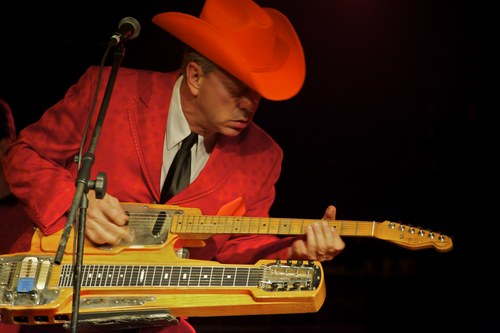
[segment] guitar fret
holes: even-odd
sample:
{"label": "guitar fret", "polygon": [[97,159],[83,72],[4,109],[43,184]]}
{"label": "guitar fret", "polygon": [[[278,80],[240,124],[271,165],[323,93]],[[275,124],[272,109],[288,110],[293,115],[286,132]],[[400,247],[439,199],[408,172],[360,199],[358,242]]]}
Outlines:
{"label": "guitar fret", "polygon": [[147,268],[147,272],[145,284],[147,286],[155,286],[155,276],[156,266],[151,266]]}
{"label": "guitar fret", "polygon": [[201,270],[199,285],[202,286],[210,286],[211,284],[213,268],[209,267],[202,267]]}
{"label": "guitar fret", "polygon": [[[109,284],[111,281],[108,282],[108,280],[110,277],[110,271],[112,268],[111,266],[107,265],[107,269],[105,271],[105,275],[104,286],[109,286]],[[112,277],[111,275],[111,279],[112,281]]]}
{"label": "guitar fret", "polygon": [[138,281],[140,286],[145,286],[147,281],[148,272],[148,268],[146,266],[144,269],[142,265],[138,276],[139,277],[139,281]]}
{"label": "guitar fret", "polygon": [[184,225],[185,229],[184,229],[186,233],[192,233],[192,227],[191,229],[192,224],[191,219],[194,217],[192,216],[184,216],[183,221],[184,219]]}
{"label": "guitar fret", "polygon": [[212,286],[221,286],[223,278],[222,277],[224,272],[222,267],[214,267],[212,274],[211,285]]}
{"label": "guitar fret", "polygon": [[95,287],[95,281],[96,279],[98,266],[94,265],[93,267],[92,265],[92,272],[90,276],[90,281],[89,286],[93,287],[94,285]]}
{"label": "guitar fret", "polygon": [[115,277],[115,273],[116,267],[114,264],[111,268],[112,268],[111,273],[108,272],[108,276],[110,277],[109,282],[108,284],[107,282],[107,286],[113,286],[113,281]]}
{"label": "guitar fret", "polygon": [[232,223],[231,232],[234,233],[241,233],[241,219],[235,218],[232,219]]}
{"label": "guitar fret", "polygon": [[182,267],[179,276],[179,286],[187,286],[189,283],[190,267]]}
{"label": "guitar fret", "polygon": [[[124,286],[125,285],[125,281],[126,275],[127,267],[120,266],[120,272],[121,282],[121,286]],[[124,269],[123,274],[121,271],[123,267]]]}
{"label": "guitar fret", "polygon": [[90,265],[87,274],[87,286],[93,286],[92,282],[93,276],[94,278],[95,265]]}
{"label": "guitar fret", "polygon": [[148,272],[148,268],[143,268],[142,265],[138,275],[138,285],[143,286],[145,286],[147,282]]}
{"label": "guitar fret", "polygon": [[180,268],[178,267],[174,267],[172,271],[170,282],[169,286],[179,286],[180,272]]}
{"label": "guitar fret", "polygon": [[263,273],[263,270],[258,268],[251,268],[250,271],[249,278],[247,282],[247,286],[258,286],[260,281],[261,281]]}
{"label": "guitar fret", "polygon": [[[116,266],[114,265],[112,266],[107,266],[109,267],[108,269],[106,282],[106,286],[113,286],[114,271],[115,271]],[[109,281],[108,283],[108,279],[109,277]]]}
{"label": "guitar fret", "polygon": [[[163,284],[163,280],[165,267],[161,267],[161,271],[157,280],[158,280],[158,286],[162,286]],[[156,273],[156,268],[155,271]]]}
{"label": "guitar fret", "polygon": [[100,266],[101,267],[100,265],[96,265],[95,267],[94,265],[94,272],[92,276],[92,287],[99,286]]}
{"label": "guitar fret", "polygon": [[279,234],[281,234],[288,235],[290,231],[290,221],[288,220],[281,219],[279,225]]}
{"label": "guitar fret", "polygon": [[151,284],[149,285],[153,286],[157,286],[160,284],[158,284],[159,282],[156,274],[157,266],[154,266],[153,271],[151,277]]}
{"label": "guitar fret", "polygon": [[99,265],[97,266],[96,267],[96,271],[95,275],[94,286],[101,286],[102,278],[102,267],[103,266]]}
{"label": "guitar fret", "polygon": [[171,267],[170,266],[170,270],[168,274],[168,281],[167,286],[171,286],[171,280],[173,273],[173,269],[175,268]]}
{"label": "guitar fret", "polygon": [[139,286],[140,284],[141,278],[141,274],[143,271],[142,266],[138,266],[134,271],[134,279],[135,283],[130,286]]}
{"label": "guitar fret", "polygon": [[169,286],[170,286],[170,280],[172,269],[172,267],[168,267],[168,273],[165,273],[165,267],[162,271],[162,280],[163,282],[163,277],[167,278],[169,280],[166,280],[166,285]]}
{"label": "guitar fret", "polygon": [[64,266],[61,271],[61,274],[59,278],[59,285],[65,287],[70,285],[69,283],[68,285],[68,280],[71,275],[72,266],[70,265],[64,265]]}
{"label": "guitar fret", "polygon": [[221,223],[217,223],[219,219],[215,218],[212,215],[210,218],[210,225],[213,226],[211,230],[215,233],[221,233],[224,229],[223,230],[224,225]]}
{"label": "guitar fret", "polygon": [[222,285],[225,286],[234,286],[234,284],[236,269],[234,268],[225,267],[224,270],[222,281]]}
{"label": "guitar fret", "polygon": [[140,273],[142,269],[141,266],[136,266],[132,271],[133,276],[131,282],[130,286],[137,286],[139,285]]}
{"label": "guitar fret", "polygon": [[188,285],[191,286],[199,286],[200,274],[201,268],[199,267],[192,267]]}
{"label": "guitar fret", "polygon": [[120,268],[118,270],[118,274],[116,278],[116,282],[115,285],[120,286],[121,284],[122,288],[124,283],[125,283],[125,271],[126,267],[120,266],[119,266]]}
{"label": "guitar fret", "polygon": [[[85,265],[82,271],[82,286],[88,286],[88,278],[89,270],[91,269],[91,265],[89,266]],[[72,280],[73,278],[73,271],[72,273]],[[73,283],[70,284],[73,285]]]}
{"label": "guitar fret", "polygon": [[133,266],[132,268],[128,274],[129,276],[129,281],[127,285],[127,286],[131,286],[132,284],[132,279],[134,275],[134,271],[135,269]]}
{"label": "guitar fret", "polygon": [[106,273],[105,273],[107,265],[104,265],[99,267],[98,278],[99,287],[100,286],[105,285]]}
{"label": "guitar fret", "polygon": [[88,265],[90,266],[84,266],[86,267],[83,272],[82,275],[82,286],[88,286],[90,285],[89,280],[90,270],[92,269],[92,265]]}
{"label": "guitar fret", "polygon": [[130,272],[131,277],[129,285],[130,287],[139,285],[137,283],[139,278],[139,274],[141,267],[142,266],[134,266]]}
{"label": "guitar fret", "polygon": [[[261,234],[268,234],[269,232],[269,225],[268,221],[270,220],[264,218],[264,219],[261,220],[258,227],[258,233]],[[264,230],[261,230],[262,229]]]}
{"label": "guitar fret", "polygon": [[248,280],[249,273],[249,269],[247,268],[236,268],[235,277],[233,286],[245,286]]}
{"label": "guitar fret", "polygon": [[142,267],[143,266],[139,266],[135,273],[135,285],[133,286],[139,286],[141,282],[144,278],[144,271]]}
{"label": "guitar fret", "polygon": [[[142,285],[147,286],[152,286],[154,282],[154,270],[155,266],[150,267],[146,266],[145,273],[144,284]],[[151,273],[151,269],[153,269],[153,270]]]}

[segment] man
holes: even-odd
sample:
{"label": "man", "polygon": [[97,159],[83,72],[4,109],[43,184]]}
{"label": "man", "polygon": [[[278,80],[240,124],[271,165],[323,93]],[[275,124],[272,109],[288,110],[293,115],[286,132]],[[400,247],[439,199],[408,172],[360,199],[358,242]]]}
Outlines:
{"label": "man", "polygon": [[[94,191],[89,191],[85,236],[94,243],[115,245],[134,238],[128,225],[129,217],[121,207],[120,202],[160,203],[199,208],[204,215],[241,215],[253,217],[267,217],[275,196],[275,185],[280,174],[283,152],[267,133],[252,122],[261,98],[278,101],[292,98],[301,89],[305,76],[305,62],[302,47],[294,28],[283,14],[273,9],[261,7],[249,0],[207,0],[199,17],[173,12],[159,14],[153,18],[153,22],[185,43],[187,47],[181,70],[169,73],[120,68],[96,150],[91,176],[94,180],[99,172],[107,173],[107,190],[103,199],[97,199]],[[63,229],[74,192],[78,168],[73,157],[78,154],[82,134],[82,120],[88,116],[99,75],[99,68],[91,67],[57,104],[47,110],[38,122],[27,127],[7,152],[5,173],[13,192],[30,208],[29,212],[43,233],[48,235]],[[188,248],[191,259],[215,260],[224,263],[254,263],[261,259],[293,259],[330,260],[344,248],[344,243],[337,232],[325,222],[312,224],[305,235],[298,237],[280,237],[276,235],[214,235],[206,241],[205,247]],[[190,185],[166,200],[161,199],[163,184],[175,155],[191,132],[198,134],[191,152]],[[164,328],[165,332],[189,332],[194,330],[182,319],[180,325]],[[336,207],[329,206],[324,213],[324,220],[334,220]],[[93,115],[89,134],[93,131],[97,115]],[[105,68],[103,77],[108,77],[111,68]],[[91,136],[87,136],[84,147],[88,148]],[[99,102],[104,94],[101,88]]]}

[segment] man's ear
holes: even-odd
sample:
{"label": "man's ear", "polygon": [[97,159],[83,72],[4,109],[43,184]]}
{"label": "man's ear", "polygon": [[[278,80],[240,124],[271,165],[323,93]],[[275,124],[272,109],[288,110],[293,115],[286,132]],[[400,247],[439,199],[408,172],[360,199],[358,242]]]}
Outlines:
{"label": "man's ear", "polygon": [[186,81],[188,86],[190,90],[193,95],[197,96],[203,79],[204,75],[203,71],[200,65],[193,61],[192,61],[187,65],[186,70]]}

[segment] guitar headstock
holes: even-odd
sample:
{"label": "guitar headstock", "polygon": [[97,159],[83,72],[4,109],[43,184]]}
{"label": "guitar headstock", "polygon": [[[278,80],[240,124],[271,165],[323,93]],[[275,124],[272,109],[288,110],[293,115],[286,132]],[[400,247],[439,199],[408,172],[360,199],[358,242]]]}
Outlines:
{"label": "guitar headstock", "polygon": [[451,238],[440,233],[437,233],[420,228],[389,221],[385,221],[376,224],[374,231],[374,237],[392,242],[405,248],[415,250],[430,248],[433,248],[440,252],[448,252],[453,248],[453,244]]}

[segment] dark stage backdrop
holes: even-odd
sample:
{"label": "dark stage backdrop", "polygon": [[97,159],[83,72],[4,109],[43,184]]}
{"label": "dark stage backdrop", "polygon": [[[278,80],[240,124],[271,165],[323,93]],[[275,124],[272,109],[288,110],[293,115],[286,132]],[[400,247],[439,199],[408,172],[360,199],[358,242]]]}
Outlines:
{"label": "dark stage backdrop", "polygon": [[[492,319],[475,297],[489,289],[488,276],[477,262],[480,233],[474,229],[481,225],[477,209],[481,201],[479,186],[484,180],[477,147],[481,139],[478,121],[481,109],[480,86],[484,79],[481,63],[485,54],[481,33],[484,9],[477,1],[429,0],[270,0],[257,2],[278,8],[290,18],[302,39],[307,61],[307,77],[302,92],[287,102],[263,102],[255,120],[273,136],[285,151],[282,177],[277,185],[277,199],[271,215],[278,217],[320,218],[328,203],[337,205],[339,219],[401,222],[453,237],[455,249],[445,254],[430,249],[413,251],[379,239],[345,238],[347,249],[333,261],[324,264],[328,298],[320,311],[312,314],[207,318],[191,318],[199,333],[218,332],[407,332],[414,331],[439,332],[471,327],[478,331]],[[125,1],[34,2],[28,5],[22,2],[2,1],[0,16],[3,27],[0,57],[0,96],[12,105],[19,130],[37,120],[45,109],[58,101],[89,65],[99,64],[109,38],[123,17],[132,16],[139,20],[143,30],[138,38],[127,43],[123,66],[166,71],[179,67],[182,45],[150,21],[153,14],[164,11],[181,11],[198,14],[203,1],[143,0]]]}

